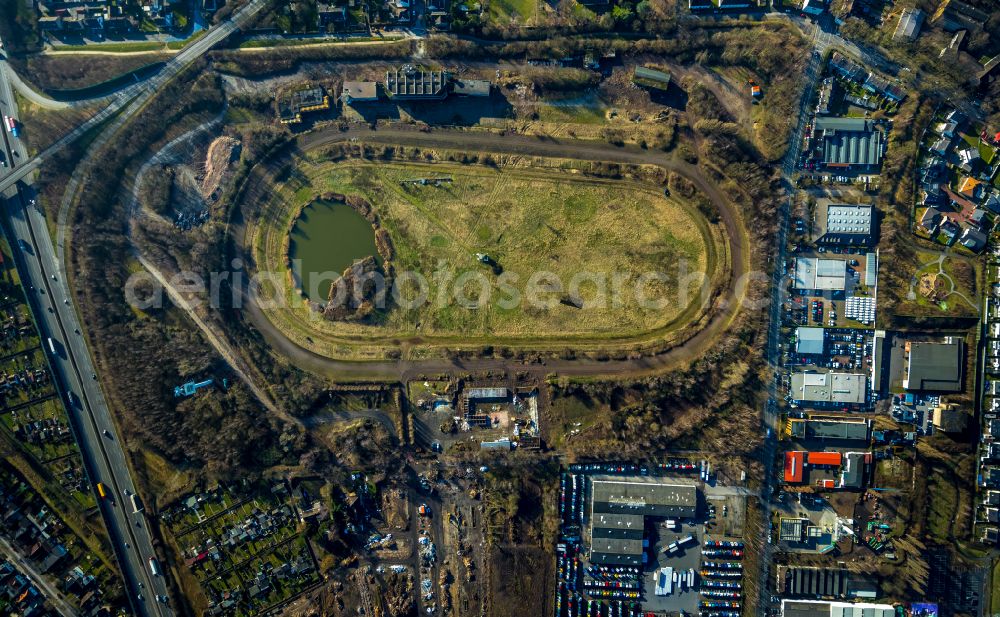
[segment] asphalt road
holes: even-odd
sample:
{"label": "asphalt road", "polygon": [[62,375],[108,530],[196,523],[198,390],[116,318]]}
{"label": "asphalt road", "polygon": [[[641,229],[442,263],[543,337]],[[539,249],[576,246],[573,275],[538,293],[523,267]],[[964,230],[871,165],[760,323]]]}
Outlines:
{"label": "asphalt road", "polygon": [[[128,600],[135,614],[169,616],[173,613],[168,604],[157,600],[168,595],[165,578],[151,574],[149,559],[155,555],[145,516],[134,512],[128,496],[135,493],[123,447],[97,377],[67,285],[41,210],[29,204],[31,174],[46,157],[117,113],[117,122],[100,135],[106,141],[116,127],[132,116],[157,89],[199,56],[228,36],[265,5],[266,0],[253,0],[230,20],[218,26],[180,52],[155,77],[120,92],[110,98],[110,104],[93,118],[65,136],[39,155],[29,160],[23,143],[4,130],[3,143],[7,166],[0,169],[0,191],[3,195],[11,242],[28,297],[43,337],[51,339],[55,352],[47,355],[68,407],[71,422],[92,484],[103,483],[108,496],[99,503],[123,578]],[[8,75],[9,68],[4,58],[0,67],[0,112],[17,119],[17,111]],[[29,250],[18,248],[22,241]]]}
{"label": "asphalt road", "polygon": [[[809,109],[820,72],[822,55],[835,40],[829,33],[816,26],[812,39],[814,52],[811,56],[805,71],[806,87],[800,103],[798,123],[791,137],[788,149],[782,164],[782,183],[788,196],[778,215],[778,229],[775,239],[775,246],[771,285],[772,295],[770,304],[767,349],[767,359],[775,377],[780,371],[780,332],[783,306],[787,293],[787,280],[784,274],[784,264],[787,259],[787,245],[788,229],[795,189],[793,175],[796,169],[804,136],[804,130],[810,116]],[[768,588],[769,572],[773,554],[773,545],[770,541],[771,529],[772,496],[776,480],[775,460],[777,456],[780,412],[777,406],[778,394],[777,383],[773,377],[768,385],[768,396],[762,416],[765,437],[762,450],[762,460],[765,471],[760,494],[763,515],[761,543],[763,550],[759,560],[760,570],[757,574],[760,597],[758,604],[758,614],[762,617],[767,615],[771,606]]]}
{"label": "asphalt road", "polygon": [[[31,159],[24,159],[24,164],[7,173],[0,181],[0,193],[5,191],[39,167],[42,161],[110,118],[117,114],[115,125],[105,129],[102,135],[113,133],[116,126],[120,126],[143,107],[144,103],[163,85],[195,60],[236,31],[267,4],[267,0],[253,0],[235,13],[229,20],[212,28],[203,36],[190,44],[168,61],[162,70],[152,77],[120,91],[108,98],[108,106]],[[1,73],[5,75],[10,69],[4,56]],[[9,91],[10,85],[4,77],[5,89]],[[95,145],[89,150],[94,151]]]}

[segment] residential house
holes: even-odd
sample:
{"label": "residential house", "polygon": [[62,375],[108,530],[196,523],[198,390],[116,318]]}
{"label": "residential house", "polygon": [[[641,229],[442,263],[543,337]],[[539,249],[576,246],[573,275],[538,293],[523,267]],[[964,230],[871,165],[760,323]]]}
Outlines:
{"label": "residential house", "polygon": [[984,197],[985,189],[983,182],[970,176],[965,176],[959,181],[958,193],[965,197],[974,200],[980,200]]}
{"label": "residential house", "polygon": [[958,236],[962,229],[955,223],[949,220],[945,220],[940,227],[940,233],[944,235],[947,243],[953,242]]}
{"label": "residential house", "polygon": [[991,16],[986,12],[959,0],[940,0],[937,10],[931,16],[928,22],[949,32],[955,32],[960,30],[979,31]]}
{"label": "residential house", "polygon": [[1000,195],[995,190],[988,195],[983,203],[983,207],[989,210],[995,214],[1000,214]]}
{"label": "residential house", "polygon": [[942,136],[931,145],[930,151],[941,156],[946,156],[949,150],[950,150],[952,139],[947,137]]}
{"label": "residential house", "polygon": [[902,41],[913,42],[919,34],[924,18],[924,12],[919,9],[905,9],[902,13],[893,36],[893,41]]}
{"label": "residential house", "polygon": [[980,161],[980,158],[978,149],[969,147],[961,150],[957,153],[958,159],[958,166],[967,173],[971,173],[973,166]]}
{"label": "residential house", "polygon": [[948,121],[937,124],[934,129],[937,134],[950,138],[954,138],[957,128],[957,124],[953,122],[946,122]]}
{"label": "residential house", "polygon": [[865,77],[866,72],[863,66],[851,60],[839,52],[833,52],[830,59],[829,66],[831,70],[848,80],[861,82]]}
{"label": "residential house", "polygon": [[992,222],[986,210],[982,208],[977,208],[969,218],[970,223],[982,230],[988,232],[992,226]]}
{"label": "residential house", "polygon": [[961,244],[972,251],[977,253],[982,251],[986,246],[988,238],[983,232],[972,227],[967,227],[964,231],[961,237],[960,242]]}
{"label": "residential house", "polygon": [[938,225],[940,225],[943,217],[940,210],[936,208],[927,208],[922,217],[920,217],[920,227],[932,236],[937,232]]}
{"label": "residential house", "polygon": [[317,3],[317,25],[320,30],[331,30],[346,23],[347,19],[347,6],[337,6],[325,3]]}
{"label": "residential house", "polygon": [[902,101],[905,97],[905,92],[902,88],[877,74],[871,71],[862,84],[863,88],[871,92],[882,95],[889,99],[897,102]]}

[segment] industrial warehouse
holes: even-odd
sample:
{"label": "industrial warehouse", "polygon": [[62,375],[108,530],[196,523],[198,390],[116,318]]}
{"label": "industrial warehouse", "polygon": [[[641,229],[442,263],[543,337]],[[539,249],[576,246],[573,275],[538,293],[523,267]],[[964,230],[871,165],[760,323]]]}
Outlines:
{"label": "industrial warehouse", "polygon": [[877,171],[881,164],[884,153],[884,139],[882,131],[878,129],[873,121],[862,118],[830,117],[816,117],[814,127],[812,157],[819,169],[839,169],[845,171]]}
{"label": "industrial warehouse", "polygon": [[560,501],[562,532],[556,554],[560,579],[567,585],[572,582],[586,598],[631,601],[641,600],[645,610],[661,614],[693,613],[711,609],[735,610],[741,607],[742,590],[743,523],[746,513],[746,497],[718,484],[708,460],[695,464],[681,459],[651,466],[623,465],[599,463],[570,465],[570,472],[562,474]]}
{"label": "industrial warehouse", "polygon": [[591,562],[606,565],[624,565],[639,566],[645,561],[643,532],[645,516],[678,519],[689,519],[695,517],[697,510],[697,489],[694,483],[681,480],[666,480],[656,478],[595,476],[591,482]]}

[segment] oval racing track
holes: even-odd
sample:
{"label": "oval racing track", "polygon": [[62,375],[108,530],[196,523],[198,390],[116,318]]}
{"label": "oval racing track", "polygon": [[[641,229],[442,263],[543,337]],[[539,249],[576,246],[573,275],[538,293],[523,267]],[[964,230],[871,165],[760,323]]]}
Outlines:
{"label": "oval racing track", "polygon": [[[244,314],[272,348],[284,355],[296,366],[315,373],[349,379],[408,380],[418,375],[460,370],[469,371],[518,369],[542,374],[554,373],[570,376],[591,376],[656,373],[699,357],[729,325],[743,304],[746,285],[742,276],[749,268],[749,249],[741,219],[734,206],[697,166],[672,159],[669,154],[629,146],[619,147],[595,141],[545,138],[437,128],[430,132],[403,127],[373,129],[363,126],[342,130],[333,126],[299,136],[288,156],[298,156],[309,150],[355,139],[363,143],[500,154],[507,154],[657,166],[687,178],[716,205],[728,238],[731,260],[729,283],[720,291],[724,306],[714,308],[707,325],[683,342],[663,352],[635,359],[600,361],[587,358],[545,360],[544,364],[531,364],[509,359],[447,359],[348,361],[319,355],[290,340],[272,323],[255,303],[245,287],[241,291]],[[245,246],[242,205],[234,210],[231,228],[235,245],[246,263],[254,262],[243,254]],[[243,195],[249,193],[255,184],[270,181],[274,160],[254,167]]]}

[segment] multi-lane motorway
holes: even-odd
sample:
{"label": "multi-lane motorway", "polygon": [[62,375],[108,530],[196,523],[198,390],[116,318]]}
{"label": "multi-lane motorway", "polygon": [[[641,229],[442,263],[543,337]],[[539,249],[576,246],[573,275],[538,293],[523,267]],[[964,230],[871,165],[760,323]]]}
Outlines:
{"label": "multi-lane motorway", "polygon": [[[141,108],[145,100],[191,62],[231,34],[265,6],[267,0],[252,0],[228,21],[212,29],[181,51],[153,78],[125,89],[110,97],[108,106],[93,118],[65,136],[34,158],[29,158],[23,142],[3,130],[2,144],[7,166],[0,168],[0,191],[13,251],[43,338],[51,338],[55,353],[48,353],[52,368],[62,390],[86,467],[93,484],[101,483],[107,495],[99,503],[123,578],[127,596],[135,614],[169,617],[173,612],[169,606],[166,582],[162,575],[153,575],[149,560],[155,556],[150,533],[144,514],[135,512],[130,498],[135,492],[125,453],[99,382],[64,273],[55,251],[42,209],[35,205],[31,187],[32,173],[45,158],[117,113],[117,120],[102,131],[103,142],[119,126]],[[0,110],[5,116],[18,117],[6,63],[4,58],[0,63]]]}
{"label": "multi-lane motorway", "polygon": [[[233,14],[230,19],[212,28],[177,54],[155,75],[150,78],[119,91],[108,98],[108,104],[100,112],[65,135],[30,160],[24,159],[22,163],[14,168],[6,167],[6,173],[0,180],[0,193],[5,191],[37,169],[44,160],[113,116],[118,115],[114,126],[107,127],[102,134],[110,134],[142,108],[144,103],[162,86],[195,60],[243,26],[267,4],[268,0],[253,0]],[[4,90],[10,92],[9,80],[6,74],[10,69],[5,60],[0,61],[0,78],[4,83]]]}
{"label": "multi-lane motorway", "polygon": [[[7,218],[11,244],[42,336],[52,340],[57,353],[48,353],[51,366],[61,386],[71,419],[92,484],[102,483],[109,497],[99,502],[131,602],[138,615],[171,615],[170,607],[156,598],[166,599],[167,591],[165,580],[150,573],[148,559],[154,555],[150,533],[143,515],[134,513],[128,495],[135,492],[124,453],[99,384],[65,280],[61,275],[44,219],[39,208],[32,206],[30,186],[8,190],[4,196],[4,212]],[[6,155],[16,171],[19,162],[28,159],[23,144],[6,132],[3,137]],[[5,115],[15,115],[9,81],[0,79],[0,105]]]}

